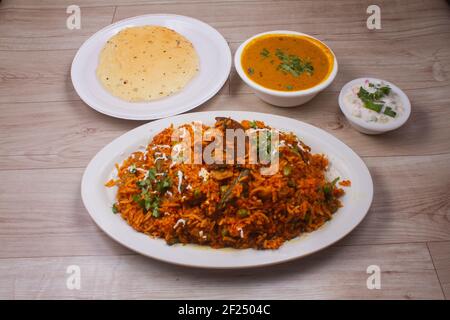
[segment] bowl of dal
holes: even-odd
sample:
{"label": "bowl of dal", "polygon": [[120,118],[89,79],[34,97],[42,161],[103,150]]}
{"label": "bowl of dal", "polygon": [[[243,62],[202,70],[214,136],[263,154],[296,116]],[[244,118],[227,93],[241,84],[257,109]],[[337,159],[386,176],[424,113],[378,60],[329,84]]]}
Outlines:
{"label": "bowl of dal", "polygon": [[262,33],[256,35],[243,42],[235,53],[234,60],[236,71],[242,79],[255,93],[259,98],[270,104],[282,107],[292,107],[306,103],[331,84],[337,74],[338,66],[335,55],[330,48],[318,39],[303,33],[282,30]]}

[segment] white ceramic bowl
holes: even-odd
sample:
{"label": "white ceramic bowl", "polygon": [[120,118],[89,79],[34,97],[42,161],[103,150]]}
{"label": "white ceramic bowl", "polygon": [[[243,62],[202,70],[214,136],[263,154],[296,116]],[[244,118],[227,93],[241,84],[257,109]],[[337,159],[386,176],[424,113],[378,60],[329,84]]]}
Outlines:
{"label": "white ceramic bowl", "polygon": [[[351,81],[344,85],[340,92],[339,99],[339,105],[341,110],[351,125],[357,130],[363,133],[372,135],[379,134],[394,130],[402,126],[409,118],[411,111],[411,105],[407,96],[400,88],[388,81],[375,78],[363,77]],[[392,91],[399,95],[404,109],[404,112],[396,119],[388,123],[365,122],[363,119],[352,116],[350,108],[344,104],[344,95],[354,86],[360,84],[362,85],[367,79],[370,82],[379,82],[381,81],[390,86]]]}
{"label": "white ceramic bowl", "polygon": [[[282,107],[291,107],[300,105],[306,103],[331,84],[337,74],[338,68],[336,57],[332,50],[321,41],[309,35],[303,33],[292,31],[278,30],[276,31],[271,31],[258,34],[250,38],[241,44],[235,53],[234,60],[235,67],[237,72],[243,81],[252,88],[256,95],[264,101],[270,104]],[[305,90],[289,91],[289,92],[274,90],[263,87],[249,78],[244,71],[241,64],[241,57],[243,50],[250,41],[261,36],[268,34],[282,35],[291,34],[305,36],[313,39],[321,43],[331,51],[334,60],[333,69],[327,78],[315,86]]]}

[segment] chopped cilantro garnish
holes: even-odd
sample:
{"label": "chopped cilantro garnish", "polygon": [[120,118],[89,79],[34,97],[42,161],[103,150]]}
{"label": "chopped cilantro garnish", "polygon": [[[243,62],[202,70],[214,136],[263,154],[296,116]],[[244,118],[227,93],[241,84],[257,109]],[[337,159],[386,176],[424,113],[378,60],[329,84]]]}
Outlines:
{"label": "chopped cilantro garnish", "polygon": [[364,87],[360,87],[360,89],[358,93],[358,97],[373,101],[377,101],[389,94],[391,90],[390,87],[386,86],[375,86],[372,88],[376,88],[375,92],[371,93],[363,88]]}
{"label": "chopped cilantro garnish", "polygon": [[292,167],[288,165],[286,165],[283,169],[283,174],[284,176],[288,176],[290,175],[292,171]]}
{"label": "chopped cilantro garnish", "polygon": [[249,122],[251,128],[256,129],[257,127],[256,121],[254,120]]}
{"label": "chopped cilantro garnish", "polygon": [[[159,195],[165,193],[172,185],[171,179],[167,175],[163,175],[163,177],[158,180],[156,176],[156,170],[152,168],[148,170],[148,171],[144,179],[137,182],[137,186],[141,189],[141,194],[134,194],[132,197],[133,201],[137,203],[142,209],[143,207],[145,213],[150,212],[156,218],[160,216],[159,207],[161,199],[160,199]],[[150,193],[151,190],[155,190]]]}
{"label": "chopped cilantro garnish", "polygon": [[333,189],[334,189],[337,182],[339,181],[340,177],[336,177],[332,182],[327,183],[323,186],[323,190],[325,197],[327,200],[331,198]]}
{"label": "chopped cilantro garnish", "polygon": [[153,180],[157,179],[156,178],[156,169],[154,168],[150,168],[152,169],[149,169],[146,175],[146,178]]}
{"label": "chopped cilantro garnish", "polygon": [[336,184],[340,179],[340,177],[336,177],[331,183],[334,187]]}
{"label": "chopped cilantro garnish", "polygon": [[291,73],[294,77],[298,77],[305,72],[312,76],[314,69],[310,61],[301,58],[295,55],[291,55],[285,54],[281,49],[277,49],[275,54],[281,61],[277,69],[285,73]]}
{"label": "chopped cilantro garnish", "polygon": [[260,55],[264,58],[266,58],[270,56],[270,52],[265,48],[260,52]]}
{"label": "chopped cilantro garnish", "polygon": [[247,70],[249,74],[249,75],[253,75],[254,73],[254,69],[250,67],[247,69]]}
{"label": "chopped cilantro garnish", "polygon": [[248,216],[249,215],[249,211],[247,209],[241,208],[237,211],[237,215],[241,218],[244,218]]}
{"label": "chopped cilantro garnish", "polygon": [[155,207],[152,212],[153,217],[157,218],[160,217],[160,213],[158,208],[156,207]]}
{"label": "chopped cilantro garnish", "polygon": [[119,211],[116,205],[117,204],[113,204],[112,208],[112,212],[115,214],[117,214]]}
{"label": "chopped cilantro garnish", "polygon": [[137,195],[133,196],[133,200],[142,208],[143,208],[145,213],[152,211],[152,215],[155,216],[155,210],[158,210],[159,208],[160,199],[157,195],[153,195],[148,193],[142,193],[141,195]]}
{"label": "chopped cilantro garnish", "polygon": [[368,109],[372,110],[378,113],[381,112],[383,105],[383,103],[376,103],[372,101],[368,100],[363,100],[364,104],[364,106]]}
{"label": "chopped cilantro garnish", "polygon": [[390,116],[391,117],[395,117],[397,113],[396,112],[392,110],[392,108],[388,106],[389,107],[386,107],[383,113],[386,115]]}
{"label": "chopped cilantro garnish", "polygon": [[164,193],[167,189],[171,187],[172,183],[170,177],[164,177],[156,183],[156,190],[161,193]]}
{"label": "chopped cilantro garnish", "polygon": [[[372,83],[370,83],[367,85],[371,88],[375,88],[375,92],[370,92],[365,89],[361,86],[357,95],[363,103],[365,108],[372,110],[378,113],[381,112],[385,103],[382,101],[380,99],[390,94],[391,88],[387,86],[376,85]],[[396,114],[388,105],[383,113],[394,118]]]}

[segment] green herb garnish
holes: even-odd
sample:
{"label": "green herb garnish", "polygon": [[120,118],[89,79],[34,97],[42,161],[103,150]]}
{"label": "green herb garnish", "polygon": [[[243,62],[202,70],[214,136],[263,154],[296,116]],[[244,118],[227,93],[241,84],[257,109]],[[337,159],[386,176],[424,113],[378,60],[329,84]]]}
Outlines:
{"label": "green herb garnish", "polygon": [[249,74],[249,75],[253,75],[254,73],[254,69],[250,67],[250,68],[247,69],[247,70]]}
{"label": "green herb garnish", "polygon": [[265,48],[260,52],[260,55],[264,58],[266,58],[270,56],[270,52]]}
{"label": "green herb garnish", "polygon": [[152,213],[153,217],[157,218],[160,217],[159,207],[158,209],[157,207],[153,209]]}
{"label": "green herb garnish", "polygon": [[[379,100],[386,96],[391,92],[391,87],[387,86],[376,85],[372,83],[370,83],[367,85],[371,88],[375,88],[375,92],[370,92],[365,89],[361,86],[357,95],[363,103],[365,108],[372,110],[380,114],[385,104],[383,101]],[[390,107],[386,106],[384,112],[382,113],[391,117],[396,117],[396,112]]]}
{"label": "green herb garnish", "polygon": [[334,189],[336,184],[340,178],[341,177],[337,177],[331,182],[327,183],[323,186],[323,190],[325,197],[327,200],[331,198],[333,189]]}
{"label": "green herb garnish", "polygon": [[144,209],[144,213],[146,213],[152,210],[152,214],[155,218],[159,216],[159,210],[158,212],[159,207],[160,199],[158,196],[149,194],[150,193],[142,193],[140,196],[138,195],[133,196],[133,200],[137,203],[138,203],[140,207]]}
{"label": "green herb garnish", "polygon": [[275,55],[282,61],[277,68],[277,70],[280,70],[285,73],[291,73],[294,77],[298,77],[305,72],[311,75],[314,73],[314,69],[310,61],[299,57],[295,55],[290,55],[286,54],[281,50],[277,48]]}
{"label": "green herb garnish", "polygon": [[336,184],[340,179],[340,177],[336,177],[331,183],[334,187]]}
{"label": "green herb garnish", "polygon": [[143,180],[139,181],[136,183],[138,187],[142,189],[145,188],[151,188],[152,186],[152,182],[156,180],[156,172],[155,168],[152,168],[148,170]]}
{"label": "green herb garnish", "polygon": [[389,94],[391,90],[390,87],[386,86],[380,87],[382,86],[374,86],[375,89],[376,87],[376,91],[372,93],[366,90],[362,87],[360,87],[360,89],[358,93],[358,97],[363,100],[363,99],[373,101],[378,101],[385,96]]}
{"label": "green herb garnish", "polygon": [[387,106],[384,111],[383,113],[386,115],[387,115],[394,118],[395,117],[397,113],[394,111],[393,111],[391,107]]}
{"label": "green herb garnish", "polygon": [[237,214],[240,218],[244,218],[248,216],[249,214],[248,210],[246,209],[241,208],[241,210],[240,208],[237,212]]}
{"label": "green herb garnish", "polygon": [[256,129],[257,128],[257,124],[255,120],[251,121],[250,120],[249,124],[251,128]]}
{"label": "green herb garnish", "polygon": [[137,181],[136,183],[139,188],[141,188],[141,189],[146,187],[147,185],[148,180],[143,180],[141,181]]}
{"label": "green herb garnish", "polygon": [[389,95],[389,94],[391,90],[392,89],[388,86],[382,86],[384,87],[379,87],[376,93],[380,95],[380,97],[387,95]]}
{"label": "green herb garnish", "polygon": [[290,175],[292,171],[292,167],[288,165],[284,167],[283,170],[283,174],[284,176],[288,176]]}
{"label": "green herb garnish", "polygon": [[169,188],[172,186],[172,182],[170,178],[171,177],[164,177],[156,183],[156,190],[161,193],[164,193]]}
{"label": "green herb garnish", "polygon": [[149,169],[146,175],[147,180],[148,179],[155,180],[156,178],[156,169],[154,168],[150,168],[152,169]]}
{"label": "green herb garnish", "polygon": [[157,180],[156,177],[156,172],[155,168],[150,168],[146,174],[143,180],[137,182],[137,186],[141,189],[141,194],[134,194],[132,197],[133,201],[137,203],[144,211],[144,213],[152,212],[152,216],[156,218],[160,217],[159,207],[161,199],[157,194],[148,192],[152,190],[159,192],[157,193],[162,194],[168,190],[172,186],[172,182],[170,178],[165,174],[161,179]]}
{"label": "green herb garnish", "polygon": [[119,211],[116,205],[117,204],[113,204],[112,208],[112,212],[115,214],[117,214]]}
{"label": "green herb garnish", "polygon": [[228,236],[229,232],[228,233],[228,229],[224,228],[221,230],[221,233],[222,237]]}
{"label": "green herb garnish", "polygon": [[228,188],[228,185],[221,185],[220,188],[220,193],[223,194],[223,193],[227,192]]}
{"label": "green herb garnish", "polygon": [[368,109],[372,110],[378,113],[381,112],[383,105],[383,103],[376,103],[372,101],[368,100],[363,100],[364,104],[364,106]]}
{"label": "green herb garnish", "polygon": [[293,86],[291,85],[287,85],[285,88],[288,90],[293,90]]}

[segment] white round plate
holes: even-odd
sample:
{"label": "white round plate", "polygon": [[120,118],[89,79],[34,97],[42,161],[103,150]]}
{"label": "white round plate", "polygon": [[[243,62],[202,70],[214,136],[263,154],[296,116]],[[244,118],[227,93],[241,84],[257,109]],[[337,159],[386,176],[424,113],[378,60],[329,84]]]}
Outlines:
{"label": "white round plate", "polygon": [[[167,14],[155,14],[135,17],[123,20],[108,26],[99,31],[92,36],[80,47],[72,63],[71,76],[74,88],[83,101],[95,110],[108,115],[119,118],[137,120],[147,120],[163,118],[190,110],[200,105],[215,95],[227,80],[231,67],[231,53],[227,42],[219,32],[207,24],[189,17]],[[129,27],[143,25],[157,25],[173,29],[191,41],[199,56],[200,66],[198,74],[179,92],[171,96],[148,102],[131,103],[115,97],[105,90],[96,77],[96,71],[99,55],[106,41],[123,29]]]}
{"label": "white round plate", "polygon": [[[344,237],[360,223],[368,211],[373,198],[373,183],[367,167],[357,154],[341,141],[324,131],[311,125],[295,120],[275,115],[249,112],[223,111],[185,114],[152,122],[141,126],[119,137],[102,149],[90,162],[83,175],[81,189],[82,197],[85,207],[98,226],[111,237],[123,245],[141,254],[160,260],[180,265],[210,268],[239,268],[260,266],[278,263],[311,254],[332,244]],[[332,219],[319,229],[313,232],[289,241],[276,250],[232,249],[214,249],[205,246],[177,244],[169,247],[164,240],[150,237],[133,229],[118,215],[113,214],[111,208],[115,200],[116,189],[104,187],[104,183],[112,177],[115,163],[120,163],[142,145],[146,145],[153,136],[171,124],[178,125],[196,120],[208,124],[213,124],[215,117],[230,117],[237,120],[260,120],[277,129],[294,132],[299,138],[312,148],[312,152],[326,154],[330,162],[330,180],[338,175],[342,179],[350,179],[352,185],[346,189],[346,194],[342,197],[343,206],[334,215]]]}

